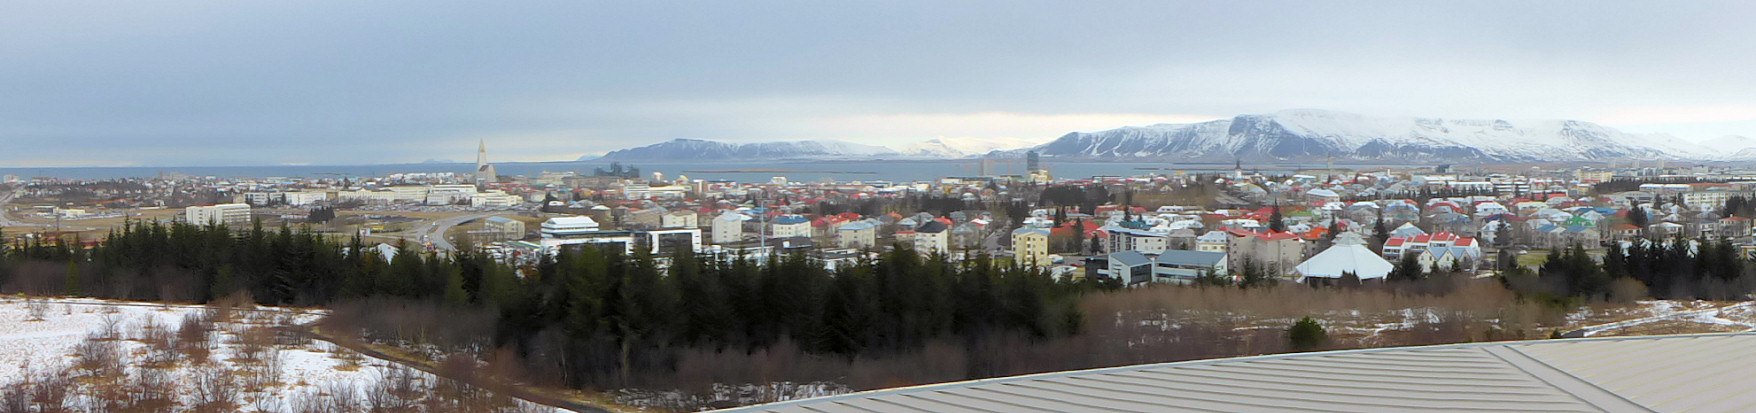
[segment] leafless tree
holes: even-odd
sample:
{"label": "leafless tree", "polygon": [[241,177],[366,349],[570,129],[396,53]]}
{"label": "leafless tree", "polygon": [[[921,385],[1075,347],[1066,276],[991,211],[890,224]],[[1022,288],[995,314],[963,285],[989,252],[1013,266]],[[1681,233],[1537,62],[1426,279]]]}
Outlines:
{"label": "leafless tree", "polygon": [[143,368],[134,370],[130,375],[130,379],[124,392],[124,398],[121,402],[123,409],[129,411],[158,412],[168,412],[175,406],[178,392],[178,383],[165,369]]}
{"label": "leafless tree", "polygon": [[205,312],[187,313],[181,320],[177,334],[177,346],[194,365],[199,365],[207,363],[214,343],[212,333],[215,328],[212,318]]}
{"label": "leafless tree", "polygon": [[239,397],[239,390],[236,384],[236,376],[233,371],[223,366],[213,366],[197,370],[191,380],[192,388],[192,399],[191,408],[198,413],[214,413],[234,411]]}
{"label": "leafless tree", "polygon": [[26,297],[26,305],[28,314],[27,321],[43,321],[48,310],[48,304],[45,300]]}
{"label": "leafless tree", "polygon": [[343,413],[361,411],[360,396],[357,384],[353,380],[331,381],[322,386],[322,392],[329,395],[329,401],[328,406],[333,408],[324,411]]}
{"label": "leafless tree", "polygon": [[99,378],[118,378],[124,368],[122,356],[118,344],[114,341],[102,338],[100,333],[88,336],[76,349],[80,359],[77,365],[79,369],[89,371],[91,376]]}
{"label": "leafless tree", "polygon": [[158,321],[156,316],[147,313],[145,320],[141,324],[139,340],[147,346],[149,351],[145,361],[146,365],[152,367],[165,367],[176,362],[179,353],[175,334],[163,323]]}
{"label": "leafless tree", "polygon": [[106,340],[116,340],[121,338],[121,324],[123,320],[118,311],[113,307],[106,307],[106,311],[100,316],[101,328],[99,332],[101,339]]}
{"label": "leafless tree", "polygon": [[367,408],[375,412],[406,412],[417,411],[423,394],[429,393],[413,369],[401,365],[397,367],[381,370],[377,379],[366,386],[365,392]]}

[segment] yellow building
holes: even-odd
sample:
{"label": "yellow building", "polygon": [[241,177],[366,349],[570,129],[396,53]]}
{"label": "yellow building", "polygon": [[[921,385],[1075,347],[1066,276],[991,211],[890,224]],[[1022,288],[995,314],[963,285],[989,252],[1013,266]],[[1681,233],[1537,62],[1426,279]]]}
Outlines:
{"label": "yellow building", "polygon": [[1047,266],[1051,264],[1049,257],[1049,240],[1050,230],[1045,228],[1038,228],[1026,227],[1015,230],[1012,235],[1015,262],[1025,266]]}

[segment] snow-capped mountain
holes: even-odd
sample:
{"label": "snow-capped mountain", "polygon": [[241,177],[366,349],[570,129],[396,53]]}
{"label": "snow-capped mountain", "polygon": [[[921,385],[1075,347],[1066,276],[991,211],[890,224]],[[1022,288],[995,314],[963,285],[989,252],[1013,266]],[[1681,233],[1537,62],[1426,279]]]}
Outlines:
{"label": "snow-capped mountain", "polygon": [[732,143],[695,139],[678,139],[645,146],[609,152],[596,159],[622,161],[630,160],[649,161],[751,161],[774,160],[847,159],[952,159],[974,157],[997,151],[1028,147],[1043,142],[1041,139],[1001,138],[938,138],[910,145],[899,151],[888,147],[829,140],[812,140],[751,143]]}
{"label": "snow-capped mountain", "polygon": [[1729,135],[1707,140],[1697,144],[1699,153],[1708,154],[1705,159],[1731,161],[1751,161],[1756,160],[1756,139],[1734,135]]}
{"label": "snow-capped mountain", "polygon": [[636,160],[645,161],[730,161],[808,159],[842,159],[900,157],[898,152],[886,147],[828,140],[812,140],[781,142],[743,143],[731,143],[694,139],[676,139],[640,147],[611,151],[598,159],[622,161]]}
{"label": "snow-capped mountain", "polygon": [[1227,163],[1234,159],[1252,162],[1277,161],[1322,162],[1326,160],[1413,164],[1434,163],[1556,162],[1661,159],[1724,161],[1756,161],[1756,139],[1732,135],[1697,143],[1662,134],[1633,134],[1589,122],[1570,120],[1484,120],[1370,116],[1332,111],[1304,109],[1262,114],[1250,114],[1204,122],[1123,127],[1104,131],[1069,133],[1047,143],[1025,138],[939,138],[913,144],[900,149],[832,140],[812,140],[754,143],[731,143],[694,139],[680,139],[607,153],[598,159],[621,161],[752,161],[848,159],[955,159],[973,157],[1016,157],[1032,149],[1046,156],[1071,160],[1128,160]]}
{"label": "snow-capped mountain", "polygon": [[1624,159],[1708,159],[1702,148],[1665,135],[1636,135],[1588,122],[1567,120],[1520,121],[1390,117],[1377,117],[1322,110],[1291,110],[1259,115],[1244,115],[1206,122],[1128,127],[1096,132],[1074,132],[1032,149],[1052,157],[1095,159],[1133,159],[1224,161],[1238,158],[1246,161],[1323,160],[1328,159],[1422,163],[1589,161]]}
{"label": "snow-capped mountain", "polygon": [[1001,151],[1034,146],[1043,143],[1045,139],[1019,138],[938,138],[909,145],[900,150],[903,155],[911,157],[951,159],[985,155],[995,151]]}

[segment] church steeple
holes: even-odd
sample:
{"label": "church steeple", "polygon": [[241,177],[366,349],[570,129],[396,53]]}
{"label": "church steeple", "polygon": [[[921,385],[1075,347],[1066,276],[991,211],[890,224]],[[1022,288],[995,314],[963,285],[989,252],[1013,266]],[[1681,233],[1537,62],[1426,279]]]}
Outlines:
{"label": "church steeple", "polygon": [[478,154],[476,168],[473,174],[473,179],[477,184],[497,182],[498,178],[497,173],[492,165],[488,163],[484,138],[479,143]]}

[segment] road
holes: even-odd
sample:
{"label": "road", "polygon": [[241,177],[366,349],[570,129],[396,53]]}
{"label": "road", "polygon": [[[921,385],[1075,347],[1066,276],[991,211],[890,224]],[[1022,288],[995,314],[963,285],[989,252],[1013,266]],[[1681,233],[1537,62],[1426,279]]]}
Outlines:
{"label": "road", "polygon": [[55,223],[35,223],[16,221],[11,219],[7,206],[21,194],[23,190],[16,190],[14,191],[7,191],[0,195],[0,227],[37,227],[63,230],[68,231],[96,231],[100,228],[85,226],[78,226],[62,225]]}
{"label": "road", "polygon": [[7,191],[3,194],[0,194],[0,227],[29,226],[29,224],[13,221],[10,218],[10,214],[5,207],[18,196],[19,191]]}
{"label": "road", "polygon": [[466,222],[498,215],[505,212],[486,212],[466,215],[462,215],[444,218],[421,224],[408,232],[419,235],[412,241],[432,242],[435,248],[445,251],[455,251],[457,247],[444,235],[451,229]]}

